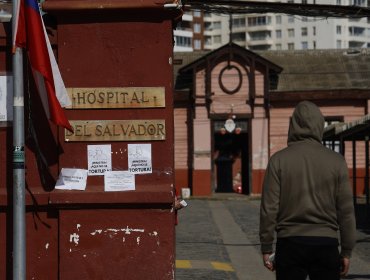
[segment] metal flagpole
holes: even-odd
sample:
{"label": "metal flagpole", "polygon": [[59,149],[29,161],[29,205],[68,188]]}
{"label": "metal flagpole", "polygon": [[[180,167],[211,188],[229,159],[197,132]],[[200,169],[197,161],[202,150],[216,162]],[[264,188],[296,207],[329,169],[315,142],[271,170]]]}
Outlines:
{"label": "metal flagpole", "polygon": [[[23,71],[23,56],[21,48],[16,48],[13,57],[13,140],[13,280],[26,280],[26,237],[25,208],[25,162],[24,139],[24,94]],[[20,0],[13,0],[13,19],[12,24],[14,37],[15,24],[17,16],[17,9]]]}

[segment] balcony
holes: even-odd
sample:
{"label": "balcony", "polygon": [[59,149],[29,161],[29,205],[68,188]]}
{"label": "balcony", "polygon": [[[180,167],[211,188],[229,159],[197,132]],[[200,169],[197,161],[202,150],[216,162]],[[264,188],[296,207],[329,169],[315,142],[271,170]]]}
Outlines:
{"label": "balcony", "polygon": [[176,30],[191,31],[192,31],[192,26],[190,22],[186,22],[182,21],[183,22],[179,22],[176,27]]}
{"label": "balcony", "polygon": [[232,36],[232,41],[236,43],[245,42],[246,40],[246,33],[244,32],[239,32],[237,33],[233,33]]}
{"label": "balcony", "polygon": [[271,32],[269,31],[257,31],[255,32],[248,32],[248,45],[272,45],[273,43],[273,41],[271,37]]}
{"label": "balcony", "polygon": [[272,48],[272,46],[270,45],[254,45],[256,46],[247,45],[247,48],[253,51],[258,51],[271,50]]}
{"label": "balcony", "polygon": [[348,47],[351,48],[356,48],[354,49],[362,48],[366,48],[368,43],[364,41],[360,41],[350,40],[348,42]]}
{"label": "balcony", "polygon": [[174,36],[179,36],[192,38],[193,37],[193,33],[192,31],[184,30],[176,30],[178,29],[174,30]]}
{"label": "balcony", "polygon": [[182,21],[186,21],[191,22],[193,21],[193,16],[185,13],[184,15],[183,13],[182,20]]}
{"label": "balcony", "polygon": [[233,24],[232,28],[233,32],[238,32],[245,31],[246,29],[246,25],[242,25],[234,26]]}
{"label": "balcony", "polygon": [[248,46],[267,45],[271,46],[275,43],[274,42],[271,38],[264,38],[266,39],[248,40]]}
{"label": "balcony", "polygon": [[261,31],[265,30],[267,31],[271,31],[275,29],[275,27],[271,24],[268,24],[264,25],[258,25],[252,26],[248,26],[244,29],[247,30],[248,32]]}

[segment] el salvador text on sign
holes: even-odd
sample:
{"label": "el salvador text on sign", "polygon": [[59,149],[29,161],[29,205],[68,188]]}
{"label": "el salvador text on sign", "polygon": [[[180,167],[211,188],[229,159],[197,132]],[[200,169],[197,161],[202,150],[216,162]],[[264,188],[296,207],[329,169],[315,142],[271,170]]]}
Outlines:
{"label": "el salvador text on sign", "polygon": [[75,131],[73,133],[65,129],[65,142],[82,141],[88,142],[95,141],[139,141],[148,140],[152,141],[161,140],[165,140],[166,135],[165,120],[87,120],[74,120],[69,122]]}

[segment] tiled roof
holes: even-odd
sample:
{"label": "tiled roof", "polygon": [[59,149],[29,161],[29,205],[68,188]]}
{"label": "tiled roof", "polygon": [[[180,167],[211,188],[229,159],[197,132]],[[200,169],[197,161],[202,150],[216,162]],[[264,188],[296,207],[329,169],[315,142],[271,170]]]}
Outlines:
{"label": "tiled roof", "polygon": [[[370,89],[370,49],[352,50],[342,50],[307,50],[285,51],[258,51],[257,54],[277,65],[283,68],[282,72],[278,74],[279,78],[276,91],[295,91],[349,89]],[[179,69],[207,54],[209,52],[203,51],[198,52],[180,53],[175,53],[175,61],[182,61],[182,65],[174,64],[175,77]]]}

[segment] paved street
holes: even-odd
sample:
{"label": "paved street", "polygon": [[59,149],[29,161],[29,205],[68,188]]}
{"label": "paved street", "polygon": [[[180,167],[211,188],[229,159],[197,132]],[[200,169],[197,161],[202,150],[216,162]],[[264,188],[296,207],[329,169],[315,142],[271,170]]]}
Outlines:
{"label": "paved street", "polygon": [[[227,279],[244,280],[274,280],[274,273],[267,270],[262,266],[259,250],[258,230],[259,220],[259,200],[240,195],[233,195],[217,196],[211,199],[189,199],[187,208],[179,211],[179,224],[176,229],[176,280],[200,279],[221,280]],[[359,225],[356,250],[353,255],[351,268],[347,279],[370,279],[370,231]]]}

